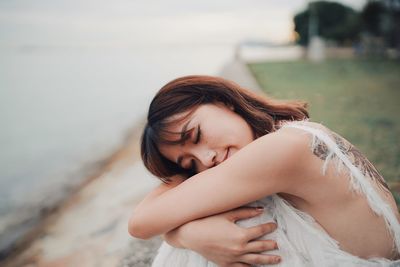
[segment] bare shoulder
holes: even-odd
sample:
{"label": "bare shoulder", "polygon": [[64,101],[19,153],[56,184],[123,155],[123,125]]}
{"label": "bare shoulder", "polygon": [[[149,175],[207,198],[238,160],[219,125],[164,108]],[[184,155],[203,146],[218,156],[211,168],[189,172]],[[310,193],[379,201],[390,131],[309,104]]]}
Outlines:
{"label": "bare shoulder", "polygon": [[[303,130],[295,127],[283,127],[271,134],[267,135],[269,139],[274,140],[271,142],[276,142],[277,146],[279,143],[280,149],[281,149],[287,152],[304,154],[309,152],[312,139],[309,132]],[[321,124],[313,122],[306,121],[302,121],[300,125],[302,125],[316,129],[326,132],[329,132],[330,130]]]}
{"label": "bare shoulder", "polygon": [[295,128],[283,128],[276,131],[265,135],[252,142],[256,145],[253,147],[263,150],[264,152],[271,153],[275,154],[275,156],[282,155],[289,156],[286,154],[294,154],[304,152],[304,149],[307,148],[308,143],[309,139],[304,133],[305,132]]}
{"label": "bare shoulder", "polygon": [[273,166],[275,171],[279,174],[280,177],[290,177],[295,178],[298,176],[302,176],[308,172],[308,168],[315,159],[315,158],[310,148],[312,137],[306,132],[299,129],[287,127],[266,135],[262,136],[246,147],[242,150],[248,150],[253,157],[253,161],[256,161],[261,168],[265,168],[271,171],[270,166]]}
{"label": "bare shoulder", "polygon": [[[313,152],[312,142],[313,144],[313,135],[308,131],[306,131],[300,128],[292,127],[283,127],[274,132],[261,137],[254,142],[255,144],[254,149],[269,153],[276,159],[277,167],[281,165],[288,169],[292,168],[297,172],[300,170],[295,168],[298,168],[304,170],[312,160],[315,164],[315,156],[318,156],[315,150]],[[318,123],[306,121],[303,121],[298,124],[319,130],[329,135],[334,134],[332,131],[323,125]]]}

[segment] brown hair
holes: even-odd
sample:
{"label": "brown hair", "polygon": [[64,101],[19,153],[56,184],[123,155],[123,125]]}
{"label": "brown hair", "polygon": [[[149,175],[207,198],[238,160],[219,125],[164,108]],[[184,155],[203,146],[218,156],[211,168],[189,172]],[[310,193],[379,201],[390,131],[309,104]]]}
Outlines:
{"label": "brown hair", "polygon": [[167,120],[173,115],[187,111],[193,112],[195,108],[203,104],[214,103],[223,103],[233,108],[235,112],[245,119],[252,129],[256,138],[262,136],[275,130],[276,123],[280,121],[291,120],[302,120],[308,118],[307,103],[300,101],[279,101],[263,96],[257,95],[232,82],[219,77],[205,76],[186,76],[174,80],[162,87],[153,99],[150,105],[146,124],[142,135],[141,146],[141,156],[145,166],[150,172],[158,177],[165,182],[169,182],[171,176],[179,174],[189,177],[194,174],[188,170],[181,167],[176,163],[169,160],[160,153],[157,145],[164,144],[176,144],[184,142],[187,138],[186,133],[171,133],[181,136],[180,140],[173,141],[166,138],[166,134],[171,134],[166,128],[177,121]]}

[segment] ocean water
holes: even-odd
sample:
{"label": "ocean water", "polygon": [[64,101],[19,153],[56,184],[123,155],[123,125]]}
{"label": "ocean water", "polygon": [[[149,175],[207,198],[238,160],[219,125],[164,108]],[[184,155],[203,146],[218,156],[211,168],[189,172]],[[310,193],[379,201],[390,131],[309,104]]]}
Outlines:
{"label": "ocean water", "polygon": [[191,74],[206,74],[215,75],[233,56],[233,46],[227,45],[152,45],[154,46],[98,47],[70,46],[18,46],[2,47],[0,51],[0,184],[0,247],[18,234],[18,226],[31,223],[32,218],[39,215],[45,207],[49,207],[85,178],[85,168],[115,151],[121,144],[128,130],[136,125],[144,118],[151,99],[158,89],[167,82],[179,76]]}

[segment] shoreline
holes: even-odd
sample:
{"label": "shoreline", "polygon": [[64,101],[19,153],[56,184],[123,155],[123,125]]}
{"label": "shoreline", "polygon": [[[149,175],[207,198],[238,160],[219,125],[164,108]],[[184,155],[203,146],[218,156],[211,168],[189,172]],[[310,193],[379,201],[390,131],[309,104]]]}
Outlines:
{"label": "shoreline", "polygon": [[5,267],[10,266],[15,262],[18,262],[17,258],[24,251],[38,238],[42,235],[46,228],[56,221],[63,211],[75,203],[78,193],[87,186],[102,175],[107,172],[116,164],[129,153],[129,156],[134,158],[136,161],[140,160],[137,153],[130,153],[134,150],[139,150],[138,144],[136,144],[140,134],[140,125],[144,122],[140,121],[125,132],[124,137],[122,137],[121,143],[114,152],[112,152],[107,156],[92,163],[87,166],[82,167],[84,174],[82,174],[83,178],[79,184],[68,190],[62,198],[51,205],[41,208],[38,214],[21,224],[17,226],[23,232],[22,237],[18,238],[10,243],[4,250],[0,251],[0,264]]}

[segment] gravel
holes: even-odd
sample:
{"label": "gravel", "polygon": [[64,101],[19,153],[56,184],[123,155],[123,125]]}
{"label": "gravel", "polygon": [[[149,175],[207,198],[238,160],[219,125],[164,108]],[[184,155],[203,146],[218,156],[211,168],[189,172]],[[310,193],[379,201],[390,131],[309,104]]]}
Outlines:
{"label": "gravel", "polygon": [[152,261],[156,254],[158,249],[162,242],[161,238],[155,238],[148,240],[142,240],[136,239],[129,244],[129,252],[121,261],[118,267],[147,267],[151,266]]}

